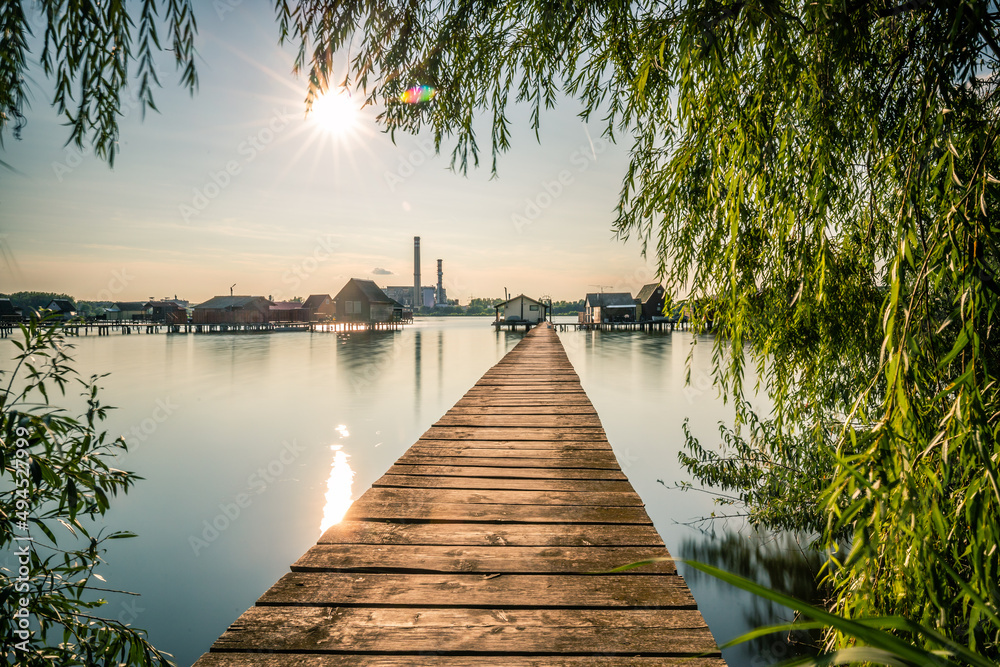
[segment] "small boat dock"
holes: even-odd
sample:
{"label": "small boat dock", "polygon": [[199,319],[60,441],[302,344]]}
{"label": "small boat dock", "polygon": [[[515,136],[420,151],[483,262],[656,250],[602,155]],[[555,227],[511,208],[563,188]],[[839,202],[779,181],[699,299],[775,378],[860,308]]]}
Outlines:
{"label": "small boat dock", "polygon": [[375,665],[386,667],[417,665],[534,667],[564,665],[723,667],[720,652],[686,584],[668,559],[616,574],[611,568],[668,554],[639,497],[620,468],[599,419],[553,328],[544,324],[533,329],[410,448],[353,505],[341,523],[330,528],[253,607],[237,618],[194,667],[245,667]]}

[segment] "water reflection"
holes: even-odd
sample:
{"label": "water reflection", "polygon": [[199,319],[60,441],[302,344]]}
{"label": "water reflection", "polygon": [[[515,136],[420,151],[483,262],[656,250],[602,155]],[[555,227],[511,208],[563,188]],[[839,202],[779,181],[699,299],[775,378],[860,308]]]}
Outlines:
{"label": "water reflection", "polygon": [[[348,462],[349,456],[343,449],[343,445],[335,444],[329,447],[334,454],[330,474],[327,480],[323,516],[320,526],[321,534],[334,524],[339,523],[353,502],[352,489],[355,474]],[[340,435],[341,439],[349,437],[350,433],[345,425],[338,425],[336,429]]]}
{"label": "water reflection", "polygon": [[[752,531],[708,535],[683,540],[678,550],[679,557],[711,565],[816,605],[822,605],[822,599],[816,587],[816,578],[823,561],[821,554],[808,548],[806,539],[790,534],[764,534]],[[760,597],[739,595],[739,604],[734,603],[735,590],[731,586],[697,570],[685,567],[684,575],[690,585],[711,593],[699,596],[699,606],[706,617],[713,617],[712,631],[718,642],[726,642],[749,629],[794,620],[794,611]],[[777,633],[746,642],[724,651],[724,656],[730,665],[772,664],[788,657],[816,654],[820,638],[819,634],[800,631],[791,636],[786,633]]]}
{"label": "water reflection", "polygon": [[415,413],[419,414],[420,407],[421,387],[421,349],[422,345],[421,336],[421,329],[417,328],[414,332],[415,338],[414,346],[415,390],[416,401],[414,403]]}

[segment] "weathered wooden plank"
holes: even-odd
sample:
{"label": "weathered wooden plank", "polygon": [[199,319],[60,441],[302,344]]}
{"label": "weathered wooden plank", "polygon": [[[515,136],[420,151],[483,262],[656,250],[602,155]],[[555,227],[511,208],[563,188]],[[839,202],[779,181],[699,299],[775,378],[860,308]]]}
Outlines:
{"label": "weathered wooden plank", "polygon": [[547,383],[549,384],[531,385],[488,385],[484,386],[476,385],[466,392],[466,396],[505,394],[507,393],[531,396],[537,394],[557,394],[586,395],[580,386],[575,383]]}
{"label": "weathered wooden plank", "polygon": [[597,415],[596,409],[591,405],[584,404],[551,406],[526,404],[521,406],[494,405],[470,406],[456,405],[448,411],[447,415],[544,415],[548,414],[561,415]]}
{"label": "weathered wooden plank", "polygon": [[591,506],[608,507],[642,507],[643,503],[636,492],[591,492],[555,491],[467,490],[417,488],[369,488],[354,503],[422,503],[426,504],[447,503],[462,503],[472,505],[486,504]]}
{"label": "weathered wooden plank", "polygon": [[502,440],[475,440],[473,441],[420,439],[412,447],[444,447],[454,449],[471,450],[476,449],[489,451],[491,456],[503,451],[513,452],[523,447],[528,447],[532,450],[549,452],[554,451],[566,452],[589,451],[612,451],[610,444],[605,441],[592,440],[576,441],[552,440],[548,441],[540,440],[524,441]]}
{"label": "weathered wooden plank", "polygon": [[510,468],[466,465],[438,465],[423,463],[402,464],[398,462],[389,468],[386,474],[401,475],[421,475],[490,478],[553,479],[594,480],[627,480],[626,476],[619,470],[593,468],[589,469],[571,468]]}
{"label": "weathered wooden plank", "polygon": [[675,576],[648,577],[623,575],[592,576],[588,575],[505,575],[488,579],[479,574],[428,574],[296,572],[285,575],[257,601],[260,606],[289,605],[308,606],[388,606],[538,608],[582,608],[695,608],[695,600],[681,577]]}
{"label": "weathered wooden plank", "polygon": [[514,377],[493,375],[486,374],[478,381],[473,385],[477,387],[492,386],[502,386],[507,387],[512,386],[533,388],[537,385],[572,385],[575,387],[581,387],[580,382],[578,378],[567,375],[561,377],[557,376],[518,376]]}
{"label": "weathered wooden plank", "polygon": [[577,427],[602,428],[602,423],[596,414],[574,415],[565,414],[527,415],[491,415],[487,414],[473,415],[449,412],[435,423],[434,426],[494,427],[503,427],[508,428],[513,425],[520,428],[531,427]]}
{"label": "weathered wooden plank", "polygon": [[499,440],[558,440],[562,439],[578,441],[596,439],[606,441],[606,435],[603,428],[558,427],[554,428],[537,427],[531,428],[477,427],[440,426],[431,426],[421,437],[422,439]]}
{"label": "weathered wooden plank", "polygon": [[497,522],[574,523],[612,523],[641,524],[652,523],[642,507],[610,507],[563,505],[518,505],[496,504],[432,503],[382,503],[359,500],[354,502],[344,516],[349,519],[412,520],[443,522]]}
{"label": "weathered wooden plank", "polygon": [[581,451],[579,456],[570,458],[520,459],[506,459],[495,457],[462,457],[428,456],[406,453],[396,461],[399,464],[438,466],[513,468],[531,469],[536,468],[589,469],[619,470],[618,464],[612,459],[595,455],[590,455]]}
{"label": "weathered wooden plank", "polygon": [[518,366],[513,367],[496,367],[486,372],[482,378],[507,378],[513,380],[561,380],[570,379],[579,381],[579,375],[574,371],[569,369],[559,370],[555,369],[535,370]]}
{"label": "weathered wooden plank", "polygon": [[634,491],[631,485],[628,481],[608,480],[550,479],[527,478],[529,479],[485,477],[457,477],[387,474],[375,481],[373,487],[435,488],[516,490],[563,491]]}
{"label": "weathered wooden plank", "polygon": [[699,612],[691,610],[588,610],[582,613],[572,610],[536,610],[318,607],[268,607],[251,607],[213,645],[213,651],[265,650],[326,653],[407,652],[432,651],[436,653],[534,653],[547,654],[596,652],[621,655],[652,654],[711,653],[718,649]]}
{"label": "weathered wooden plank", "polygon": [[[661,547],[614,547],[596,546],[585,547],[445,546],[405,545],[348,545],[318,544],[311,548],[291,566],[292,571],[357,571],[438,572],[496,574],[598,574],[623,565],[654,558],[668,558],[667,550]],[[653,574],[675,574],[676,570],[672,561],[664,560],[629,570],[635,576]]]}
{"label": "weathered wooden plank", "polygon": [[455,406],[515,406],[538,405],[578,405],[593,406],[585,393],[569,393],[565,392],[554,394],[536,394],[529,396],[513,393],[505,393],[480,391],[471,395],[467,393],[457,402]]}
{"label": "weathered wooden plank", "polygon": [[302,667],[528,667],[726,667],[721,658],[684,656],[676,657],[613,657],[597,654],[586,656],[530,656],[506,654],[493,656],[483,655],[447,656],[426,652],[397,655],[337,655],[331,654],[323,655],[296,653],[292,664],[289,654],[228,652],[206,653],[193,667],[286,667],[290,664]]}
{"label": "weathered wooden plank", "polygon": [[[446,444],[424,445],[425,441],[420,441],[406,452],[407,455],[420,456],[473,457],[481,458],[488,457],[500,459],[525,459],[536,460],[541,458],[565,460],[570,463],[581,457],[611,461],[616,461],[609,445],[594,440],[595,446],[586,449],[577,447],[569,450],[553,448],[543,449],[534,448],[533,443],[517,443],[521,445],[530,445],[530,449],[479,448],[474,446],[475,442],[461,441],[452,441],[462,446],[450,447]],[[437,443],[446,443],[450,441],[433,441]]]}
{"label": "weathered wooden plank", "polygon": [[422,544],[448,546],[663,546],[662,540],[651,525],[620,524],[507,524],[459,523],[439,524],[344,520],[328,529],[319,540],[318,544]]}

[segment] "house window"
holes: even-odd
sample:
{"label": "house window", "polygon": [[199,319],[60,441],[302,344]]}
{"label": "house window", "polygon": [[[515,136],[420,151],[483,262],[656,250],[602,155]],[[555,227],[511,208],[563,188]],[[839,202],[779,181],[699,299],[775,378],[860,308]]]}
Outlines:
{"label": "house window", "polygon": [[362,312],[362,302],[360,301],[354,301],[354,313],[357,314],[361,314]]}
{"label": "house window", "polygon": [[537,305],[529,305],[529,310],[532,311],[537,311],[539,310],[539,306]]}
{"label": "house window", "polygon": [[346,314],[353,314],[354,312],[354,302],[352,301],[346,301],[345,304],[345,310]]}

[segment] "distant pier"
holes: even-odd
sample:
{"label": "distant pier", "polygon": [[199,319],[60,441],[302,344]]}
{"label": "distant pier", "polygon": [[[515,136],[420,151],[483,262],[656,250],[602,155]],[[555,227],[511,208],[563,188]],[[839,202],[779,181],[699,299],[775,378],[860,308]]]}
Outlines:
{"label": "distant pier", "polygon": [[722,667],[720,652],[687,586],[669,559],[611,575],[616,566],[669,555],[637,495],[619,466],[599,419],[552,326],[544,324],[533,329],[351,506],[343,522],[330,528],[253,607],[240,616],[198,661],[196,667],[274,667],[291,664],[318,667],[353,665],[400,667],[411,665],[537,667],[555,665]]}
{"label": "distant pier", "polygon": [[[261,333],[303,331],[337,333],[344,333],[364,331],[401,331],[406,323],[402,321],[380,322],[271,322],[249,323],[198,323],[168,324],[161,322],[135,321],[97,321],[93,322],[70,322],[62,324],[64,332],[70,336],[95,335],[99,336],[166,333],[171,334],[214,334],[237,333]],[[6,337],[14,331],[15,325],[0,326],[0,337]]]}
{"label": "distant pier", "polygon": [[637,321],[605,322],[580,322],[558,323],[552,325],[559,331],[574,330],[595,331],[631,331],[664,332],[670,333],[676,330],[688,329],[687,322],[680,322],[673,320],[641,320]]}

